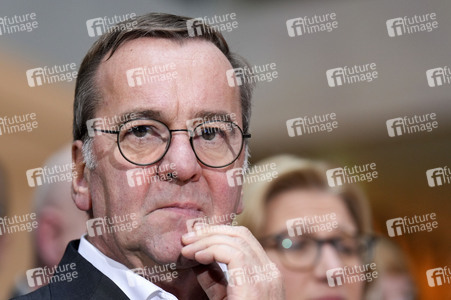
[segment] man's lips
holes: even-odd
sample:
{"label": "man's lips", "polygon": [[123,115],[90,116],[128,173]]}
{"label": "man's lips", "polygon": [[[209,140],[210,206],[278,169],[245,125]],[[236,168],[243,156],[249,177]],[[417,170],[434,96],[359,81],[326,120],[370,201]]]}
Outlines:
{"label": "man's lips", "polygon": [[180,214],[192,217],[199,217],[202,213],[202,212],[201,208],[197,205],[193,203],[173,203],[162,206],[155,210],[156,211],[160,210],[169,212],[171,213]]}

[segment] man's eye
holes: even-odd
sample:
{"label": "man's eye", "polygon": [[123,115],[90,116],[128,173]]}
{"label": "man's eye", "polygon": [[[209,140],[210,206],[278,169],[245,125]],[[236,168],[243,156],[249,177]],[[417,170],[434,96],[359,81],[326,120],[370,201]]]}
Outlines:
{"label": "man's eye", "polygon": [[129,131],[129,133],[133,134],[135,136],[140,138],[144,137],[147,133],[151,133],[152,131],[151,127],[149,126],[135,126],[137,127],[132,127]]}
{"label": "man's eye", "polygon": [[214,127],[205,127],[207,128],[203,128],[201,132],[201,135],[203,139],[209,141],[213,140],[216,136],[217,134],[221,134],[222,133],[221,129]]}

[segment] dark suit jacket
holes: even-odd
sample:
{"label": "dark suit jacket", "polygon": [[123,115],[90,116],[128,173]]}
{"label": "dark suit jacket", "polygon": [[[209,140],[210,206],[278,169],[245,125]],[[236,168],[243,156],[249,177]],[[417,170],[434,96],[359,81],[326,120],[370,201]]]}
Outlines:
{"label": "dark suit jacket", "polygon": [[67,281],[53,282],[46,286],[42,287],[32,293],[13,299],[24,300],[46,299],[65,300],[109,300],[113,299],[124,300],[130,300],[115,283],[97,269],[94,266],[78,253],[79,240],[75,240],[69,243],[62,259],[59,265],[64,266],[68,264],[75,263],[78,277],[69,282]]}

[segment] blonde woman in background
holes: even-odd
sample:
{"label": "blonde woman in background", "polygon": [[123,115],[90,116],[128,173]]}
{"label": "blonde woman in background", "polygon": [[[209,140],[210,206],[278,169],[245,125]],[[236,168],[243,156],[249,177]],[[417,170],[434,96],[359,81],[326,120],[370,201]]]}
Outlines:
{"label": "blonde woman in background", "polygon": [[[261,243],[271,260],[277,265],[284,279],[287,300],[301,299],[318,300],[359,300],[364,299],[367,280],[349,284],[330,286],[326,274],[328,270],[345,266],[368,265],[371,261],[371,250],[374,240],[372,235],[369,205],[364,197],[352,185],[330,188],[327,183],[326,176],[327,165],[321,163],[286,155],[271,157],[257,165],[265,165],[273,163],[277,166],[277,177],[270,181],[256,182],[244,186],[244,212],[238,219],[239,225],[247,226]],[[304,225],[301,224],[292,219],[302,220]]]}

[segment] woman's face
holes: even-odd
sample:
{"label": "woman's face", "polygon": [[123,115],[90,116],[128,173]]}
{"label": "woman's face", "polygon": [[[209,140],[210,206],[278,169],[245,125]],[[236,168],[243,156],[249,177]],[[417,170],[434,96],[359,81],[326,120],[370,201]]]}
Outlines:
{"label": "woman's face", "polygon": [[[299,259],[293,259],[296,242],[306,238],[311,238],[319,240],[340,239],[357,235],[357,229],[342,199],[335,195],[321,191],[294,189],[276,195],[269,201],[266,211],[266,220],[264,236],[268,236],[287,232],[287,221],[291,219],[300,218],[311,221],[307,227],[299,227],[301,231],[291,230],[291,236],[295,235],[292,246],[288,249],[267,247],[266,251],[273,262],[276,263],[284,278],[287,300],[299,300],[303,299],[316,300],[358,300],[363,299],[364,281],[351,284],[347,283],[330,287],[326,275],[326,271],[331,269],[362,264],[361,260],[358,256],[339,253],[331,243],[322,244],[320,248],[320,255],[314,264],[315,259],[306,259],[307,255],[300,255]],[[328,227],[324,226],[313,227],[318,220],[327,215],[331,222]],[[311,261],[310,267],[296,268],[293,262],[300,262],[305,260],[304,265]],[[286,251],[292,251],[288,260]]]}

